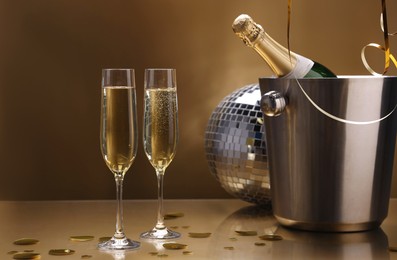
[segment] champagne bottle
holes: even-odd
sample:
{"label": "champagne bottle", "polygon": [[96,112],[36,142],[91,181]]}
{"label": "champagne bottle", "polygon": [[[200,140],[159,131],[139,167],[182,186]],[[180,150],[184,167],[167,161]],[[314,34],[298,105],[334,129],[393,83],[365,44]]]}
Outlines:
{"label": "champagne bottle", "polygon": [[241,38],[246,45],[252,48],[264,59],[271,69],[278,77],[293,78],[293,77],[300,78],[331,77],[336,77],[336,75],[327,68],[319,63],[297,54],[289,51],[269,36],[259,24],[255,23],[251,17],[245,14],[242,14],[236,18],[232,25],[232,29],[237,36]]}

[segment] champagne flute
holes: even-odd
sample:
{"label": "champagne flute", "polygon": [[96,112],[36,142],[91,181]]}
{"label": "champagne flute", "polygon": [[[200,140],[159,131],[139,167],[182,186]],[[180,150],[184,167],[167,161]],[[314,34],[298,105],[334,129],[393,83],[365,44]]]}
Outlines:
{"label": "champagne flute", "polygon": [[177,100],[176,77],[176,73],[175,69],[145,69],[145,76],[144,113],[144,123],[143,140],[145,153],[156,172],[158,183],[158,203],[157,222],[155,226],[152,230],[142,233],[140,238],[149,239],[171,239],[180,237],[180,234],[167,228],[164,223],[163,204],[163,180],[165,171],[167,167],[171,162],[175,156],[178,139],[178,115]]}
{"label": "champagne flute", "polygon": [[116,229],[113,237],[109,240],[98,244],[98,249],[109,250],[113,250],[134,249],[139,247],[141,243],[128,239],[125,235],[123,229],[122,187],[125,174],[132,164],[136,156],[138,137],[136,104],[135,77],[133,69],[102,69],[102,76],[101,116],[100,137],[100,141],[102,156],[111,172],[114,174],[116,184],[117,204]]}

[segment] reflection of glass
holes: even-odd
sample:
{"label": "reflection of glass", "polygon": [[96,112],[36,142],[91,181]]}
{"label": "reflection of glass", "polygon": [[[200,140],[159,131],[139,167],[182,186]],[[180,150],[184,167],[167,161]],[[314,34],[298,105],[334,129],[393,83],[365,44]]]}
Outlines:
{"label": "reflection of glass", "polygon": [[[280,226],[273,216],[271,210],[253,206],[240,209],[228,217],[219,225],[212,238],[209,254],[209,258],[214,259],[220,259],[225,258],[225,253],[227,259],[318,259],[389,259],[388,242],[388,238],[381,228],[366,232],[340,233],[331,233],[311,232],[288,229]],[[283,236],[283,240],[279,241],[264,241],[257,238],[261,235],[273,233]],[[248,237],[243,237],[236,234],[235,230],[257,231],[259,235]],[[230,252],[225,252],[224,247],[234,246],[234,249]],[[264,242],[266,247],[255,246],[255,242]]]}
{"label": "reflection of glass", "polygon": [[101,121],[100,136],[101,152],[108,167],[115,177],[117,194],[117,203],[116,230],[112,238],[108,241],[102,242],[97,246],[101,249],[109,250],[134,249],[139,247],[140,243],[129,239],[125,236],[123,228],[122,188],[124,176],[132,164],[135,158],[137,150],[137,125],[136,104],[134,69],[104,69],[102,73]]}
{"label": "reflection of glass", "polygon": [[163,246],[163,244],[168,243],[171,241],[156,239],[149,239],[151,240],[146,240],[147,243],[153,246],[154,250],[160,254],[164,253],[165,249]]}
{"label": "reflection of glass", "polygon": [[178,113],[177,100],[176,77],[176,73],[174,69],[145,69],[145,76],[144,117],[144,129],[143,133],[144,149],[147,156],[150,162],[155,169],[158,181],[158,206],[157,223],[153,229],[141,234],[141,237],[147,239],[171,239],[180,237],[180,234],[167,228],[164,223],[163,206],[163,182],[164,174],[166,169],[173,159],[175,155],[178,138]]}
{"label": "reflection of glass", "polygon": [[114,260],[125,260],[126,258],[125,250],[119,250],[115,251],[115,250],[113,251],[105,251],[105,253],[110,255],[112,256]]}

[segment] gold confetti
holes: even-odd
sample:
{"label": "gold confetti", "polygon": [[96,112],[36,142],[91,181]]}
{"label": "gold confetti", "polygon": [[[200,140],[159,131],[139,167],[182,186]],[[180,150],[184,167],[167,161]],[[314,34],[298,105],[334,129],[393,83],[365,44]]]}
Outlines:
{"label": "gold confetti", "polygon": [[168,257],[168,255],[166,254],[158,254],[157,257]]}
{"label": "gold confetti", "polygon": [[187,225],[186,226],[182,226],[183,229],[187,229],[191,227]]}
{"label": "gold confetti", "polygon": [[171,229],[178,229],[178,226],[170,226]]}
{"label": "gold confetti", "polygon": [[188,235],[189,233],[189,237],[196,238],[207,238],[212,234],[210,233],[197,233],[189,232]]}
{"label": "gold confetti", "polygon": [[236,231],[238,230],[234,231],[241,236],[255,236],[257,235],[257,231]]}
{"label": "gold confetti", "polygon": [[258,246],[265,246],[266,244],[262,242],[255,242],[255,245]]}
{"label": "gold confetti", "polygon": [[232,246],[226,246],[228,247],[224,247],[224,249],[229,250],[234,250],[234,247]]}
{"label": "gold confetti", "polygon": [[75,253],[75,251],[70,249],[51,249],[50,251],[49,249],[49,254],[52,255],[71,255]]}
{"label": "gold confetti", "polygon": [[18,239],[13,242],[16,245],[33,245],[38,243],[39,241],[39,240],[31,238],[20,238],[22,239]]}
{"label": "gold confetti", "polygon": [[183,251],[183,255],[193,255],[193,252],[191,251]]}
{"label": "gold confetti", "polygon": [[13,259],[41,259],[41,255],[38,253],[26,252],[22,252],[24,253],[17,253],[13,255]]}
{"label": "gold confetti", "polygon": [[99,240],[99,242],[104,242],[108,241],[113,237],[101,237],[97,240]]}
{"label": "gold confetti", "polygon": [[237,241],[238,239],[234,237],[229,238],[230,241]]}
{"label": "gold confetti", "polygon": [[34,250],[30,249],[26,250],[22,251],[24,252],[34,252]]}
{"label": "gold confetti", "polygon": [[283,239],[282,236],[274,234],[266,234],[268,235],[263,235],[258,237],[263,240],[274,241],[282,240]]}
{"label": "gold confetti", "polygon": [[94,239],[94,236],[71,236],[70,239],[71,241],[80,242],[90,241]]}
{"label": "gold confetti", "polygon": [[82,255],[81,258],[84,259],[88,259],[94,257],[91,255]]}
{"label": "gold confetti", "polygon": [[158,255],[158,252],[149,252],[150,255],[154,256]]}
{"label": "gold confetti", "polygon": [[390,246],[389,249],[389,251],[393,252],[397,252],[397,246]]}
{"label": "gold confetti", "polygon": [[166,243],[162,245],[164,246],[163,247],[167,249],[173,250],[177,250],[184,249],[188,246],[184,244],[174,243]]}
{"label": "gold confetti", "polygon": [[7,252],[7,254],[12,255],[18,253],[19,251],[12,250],[12,251]]}
{"label": "gold confetti", "polygon": [[164,219],[166,220],[173,219],[181,217],[185,216],[183,215],[185,214],[180,212],[176,212],[174,213],[168,213],[164,215]]}

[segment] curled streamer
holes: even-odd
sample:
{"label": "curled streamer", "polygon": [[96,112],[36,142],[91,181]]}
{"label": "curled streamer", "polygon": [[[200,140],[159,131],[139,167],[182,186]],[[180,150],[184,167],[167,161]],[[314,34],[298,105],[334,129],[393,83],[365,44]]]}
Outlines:
{"label": "curled streamer", "polygon": [[[387,22],[386,9],[386,5],[385,0],[382,0],[382,11],[380,21],[381,28],[384,34],[385,47],[375,43],[371,43],[367,45],[362,49],[361,56],[364,65],[369,72],[374,75],[383,75],[375,72],[370,66],[365,57],[365,51],[367,47],[374,47],[381,50],[385,53],[385,65],[384,74],[387,72],[390,64],[391,59],[397,69],[397,62],[393,55],[390,53],[389,42],[388,36],[393,36],[397,34],[397,32],[392,33],[388,33]],[[320,112],[326,116],[341,123],[357,125],[366,125],[378,123],[389,117],[393,113],[397,110],[397,103],[394,107],[389,113],[381,118],[373,120],[367,121],[357,121],[344,119],[336,116],[328,112],[315,103],[305,91],[300,83],[298,78],[295,77],[297,84],[305,96],[312,105]],[[288,9],[287,32],[287,40],[289,55],[291,61],[290,50],[290,34],[291,12],[291,8],[292,0],[288,0]]]}
{"label": "curled streamer", "polygon": [[291,63],[292,61],[291,62],[291,57],[290,40],[290,32],[291,16],[292,0],[288,0],[288,12],[287,29],[287,44],[288,50],[290,61]]}
{"label": "curled streamer", "polygon": [[[387,13],[386,0],[382,0],[382,12],[380,16],[380,25],[383,32],[384,38],[384,46],[380,46],[382,45],[376,43],[372,43],[368,44],[362,48],[361,53],[361,58],[363,63],[365,67],[372,75],[379,76],[386,74],[390,66],[390,62],[391,60],[396,68],[397,68],[397,61],[394,56],[390,53],[389,40],[389,36],[393,36],[397,34],[397,32],[391,33],[388,32],[387,19]],[[365,52],[368,47],[374,47],[384,52],[385,56],[385,63],[384,70],[382,74],[378,73],[374,70],[371,67],[368,63],[366,59]]]}

